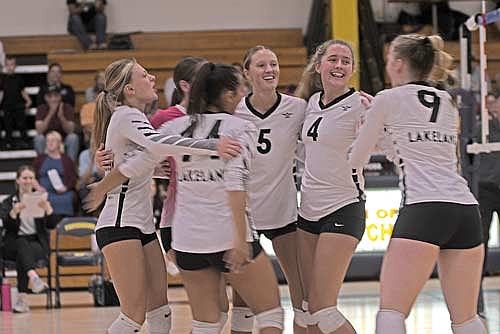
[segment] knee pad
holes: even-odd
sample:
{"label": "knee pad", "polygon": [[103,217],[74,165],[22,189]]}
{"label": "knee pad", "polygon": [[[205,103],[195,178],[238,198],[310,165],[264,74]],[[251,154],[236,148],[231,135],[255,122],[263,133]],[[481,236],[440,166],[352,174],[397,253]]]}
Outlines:
{"label": "knee pad", "polygon": [[477,315],[475,317],[463,323],[459,324],[451,324],[452,332],[455,334],[484,334],[488,333],[484,325],[480,319]]}
{"label": "knee pad", "polygon": [[170,334],[172,316],[171,315],[171,309],[168,304],[166,304],[156,309],[146,313],[147,333],[150,334]]}
{"label": "knee pad", "polygon": [[252,332],[253,330],[255,317],[250,308],[244,307],[233,307],[231,311],[231,330],[235,331],[244,332]]}
{"label": "knee pad", "polygon": [[220,324],[219,322],[213,323],[197,321],[198,320],[192,320],[192,329],[191,334],[219,334],[220,332]]}
{"label": "knee pad", "polygon": [[316,324],[322,333],[328,334],[333,332],[342,326],[346,321],[345,317],[338,310],[336,306],[326,308],[322,309],[310,315],[310,319],[309,324],[314,325]]}
{"label": "knee pad", "polygon": [[307,311],[301,309],[293,308],[294,314],[294,321],[298,326],[303,328],[307,328],[308,323],[310,322],[310,313]]}
{"label": "knee pad", "polygon": [[406,334],[405,320],[406,316],[402,313],[394,310],[386,309],[382,309],[378,311],[376,318],[376,334]]}
{"label": "knee pad", "polygon": [[138,333],[141,329],[142,326],[122,313],[119,314],[119,315],[111,325],[108,329],[107,332],[109,334],[129,334]]}
{"label": "knee pad", "polygon": [[271,328],[276,328],[283,329],[284,317],[284,311],[282,307],[278,307],[260,313],[255,316],[256,328],[259,329],[273,327]]}
{"label": "knee pad", "polygon": [[220,332],[222,333],[228,318],[228,313],[226,312],[221,312],[220,315],[219,322]]}

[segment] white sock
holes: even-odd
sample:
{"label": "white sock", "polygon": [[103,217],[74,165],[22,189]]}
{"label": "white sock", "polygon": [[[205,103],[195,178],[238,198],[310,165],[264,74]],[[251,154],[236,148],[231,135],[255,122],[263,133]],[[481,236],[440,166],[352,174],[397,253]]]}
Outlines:
{"label": "white sock", "polygon": [[150,334],[170,334],[172,314],[171,313],[171,309],[168,304],[166,304],[154,310],[150,311],[146,313],[147,333]]}
{"label": "white sock", "polygon": [[479,317],[477,315],[471,319],[460,324],[451,324],[452,332],[455,334],[486,334],[487,332],[486,328],[485,327]]}
{"label": "white sock", "polygon": [[108,334],[129,334],[138,333],[140,330],[142,326],[122,313],[119,314],[119,315],[111,325],[108,329]]}

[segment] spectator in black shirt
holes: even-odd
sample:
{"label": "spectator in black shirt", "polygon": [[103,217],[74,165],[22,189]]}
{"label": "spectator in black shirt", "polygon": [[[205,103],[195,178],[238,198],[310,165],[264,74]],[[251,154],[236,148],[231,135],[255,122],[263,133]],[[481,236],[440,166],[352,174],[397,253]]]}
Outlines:
{"label": "spectator in black shirt", "polygon": [[[7,57],[5,64],[5,72],[0,77],[0,90],[3,91],[3,98],[1,106],[4,111],[4,124],[6,135],[5,141],[3,143],[4,149],[17,148],[28,148],[28,140],[26,130],[26,118],[25,113],[27,108],[29,108],[32,102],[25,88],[24,80],[20,75],[15,73],[16,63],[16,59],[12,57]],[[13,141],[12,136],[13,130],[19,130],[21,134],[20,140],[16,142]]]}
{"label": "spectator in black shirt", "polygon": [[62,67],[59,63],[54,63],[49,66],[49,70],[47,74],[47,82],[41,85],[36,101],[37,107],[45,103],[45,96],[48,91],[48,86],[58,86],[59,90],[63,102],[70,105],[74,108],[75,104],[75,95],[72,86],[65,84],[61,82],[62,74]]}
{"label": "spectator in black shirt", "polygon": [[[106,34],[106,22],[107,20],[104,11],[106,4],[106,0],[96,0],[92,2],[81,0],[67,0],[66,2],[69,10],[68,27],[68,31],[77,37],[86,49],[103,49],[107,47],[105,40]],[[92,40],[88,33],[95,33],[95,41]]]}

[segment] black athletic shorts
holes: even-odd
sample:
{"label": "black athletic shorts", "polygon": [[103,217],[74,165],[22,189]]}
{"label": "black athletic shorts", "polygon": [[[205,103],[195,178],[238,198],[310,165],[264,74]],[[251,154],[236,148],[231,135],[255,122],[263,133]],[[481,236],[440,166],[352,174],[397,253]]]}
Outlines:
{"label": "black athletic shorts", "polygon": [[293,222],[289,224],[280,228],[263,230],[257,230],[259,237],[262,233],[267,239],[272,240],[277,237],[290,233],[295,232],[297,228],[297,222]]}
{"label": "black athletic shorts", "polygon": [[349,235],[354,237],[359,240],[361,240],[365,230],[365,201],[349,204],[322,218],[318,221],[311,221],[299,216],[298,223],[298,228],[313,234],[330,233],[336,233]]}
{"label": "black athletic shorts", "polygon": [[407,205],[403,207],[400,211],[392,233],[392,238],[400,238],[416,240],[433,244],[438,246],[442,249],[466,249],[476,247],[482,243],[482,228],[479,209],[478,205],[468,205],[446,202],[426,202]]}
{"label": "black athletic shorts", "polygon": [[[178,267],[184,270],[199,270],[207,268],[211,266],[222,272],[229,272],[229,270],[226,266],[226,262],[224,262],[224,256],[227,251],[223,251],[212,253],[193,253],[187,252],[175,251],[176,260]],[[258,241],[251,242],[252,250],[252,259],[256,258],[262,251],[262,247]]]}
{"label": "black athletic shorts", "polygon": [[160,233],[162,245],[165,252],[167,252],[171,249],[172,235],[172,227],[163,227],[161,228],[160,229]]}
{"label": "black athletic shorts", "polygon": [[116,242],[126,240],[131,240],[135,239],[140,240],[143,246],[157,239],[156,233],[146,234],[142,233],[138,228],[134,227],[127,226],[123,227],[113,227],[107,227],[99,228],[96,232],[96,240],[98,245],[101,250],[107,245]]}

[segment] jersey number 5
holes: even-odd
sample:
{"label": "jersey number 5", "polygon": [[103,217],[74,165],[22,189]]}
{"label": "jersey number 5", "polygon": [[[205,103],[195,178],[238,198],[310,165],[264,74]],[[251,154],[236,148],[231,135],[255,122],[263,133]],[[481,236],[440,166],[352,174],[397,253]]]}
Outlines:
{"label": "jersey number 5", "polygon": [[[423,90],[419,90],[418,93],[418,98],[421,104],[428,108],[432,108],[432,113],[429,122],[435,123],[437,119],[439,109],[440,105],[440,98],[435,92]],[[426,97],[432,97],[432,101],[427,100]]]}
{"label": "jersey number 5", "polygon": [[271,133],[271,129],[261,129],[259,133],[258,143],[261,144],[257,146],[257,151],[262,154],[266,154],[270,152],[271,148],[271,143],[270,139],[266,138],[265,136]]}
{"label": "jersey number 5", "polygon": [[313,141],[317,141],[318,133],[318,129],[323,117],[318,117],[320,118],[317,118],[307,131],[307,135],[308,137],[312,137]]}
{"label": "jersey number 5", "polygon": [[[207,139],[218,139],[219,137],[218,133],[222,120],[217,120],[206,138]],[[191,159],[191,155],[183,155],[183,162],[189,162]],[[219,159],[219,157],[217,156],[211,156],[211,159]]]}

